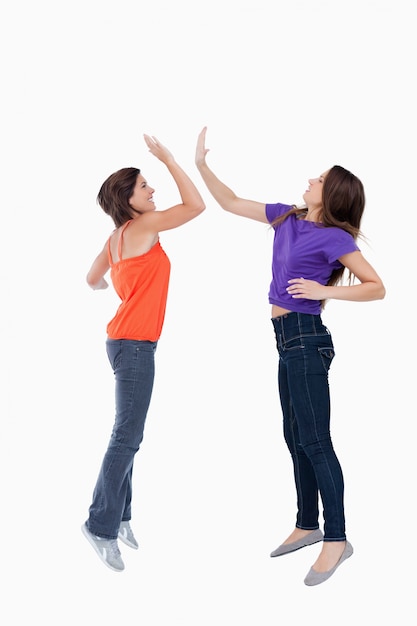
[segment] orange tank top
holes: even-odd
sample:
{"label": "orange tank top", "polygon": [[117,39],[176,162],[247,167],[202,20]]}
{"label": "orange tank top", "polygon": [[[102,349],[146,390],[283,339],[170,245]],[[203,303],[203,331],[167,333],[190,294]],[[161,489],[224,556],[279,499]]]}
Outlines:
{"label": "orange tank top", "polygon": [[170,262],[159,241],[145,254],[131,258],[121,259],[121,247],[124,230],[130,222],[124,226],[119,239],[118,248],[119,261],[113,263],[110,250],[110,237],[108,241],[108,254],[111,271],[111,279],[116,292],[122,301],[118,308],[114,317],[107,325],[107,334],[110,339],[129,339],[134,340],[157,341],[161,333],[165,315],[170,273]]}

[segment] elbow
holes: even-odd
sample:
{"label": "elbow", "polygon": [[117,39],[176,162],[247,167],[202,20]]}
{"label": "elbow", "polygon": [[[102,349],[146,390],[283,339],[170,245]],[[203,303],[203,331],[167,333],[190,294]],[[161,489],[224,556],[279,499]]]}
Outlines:
{"label": "elbow", "polygon": [[372,299],[375,300],[380,300],[384,299],[386,294],[386,290],[384,284],[381,282],[377,282],[374,286],[372,295]]}
{"label": "elbow", "polygon": [[379,298],[377,298],[381,300],[385,298],[386,292],[385,286],[382,283],[379,290]]}
{"label": "elbow", "polygon": [[196,217],[202,213],[206,208],[204,201],[200,200],[202,201],[194,206],[193,213],[195,217]]}
{"label": "elbow", "polygon": [[93,277],[90,272],[89,272],[86,277],[86,281],[88,285],[91,289],[95,289],[97,281],[97,279],[93,279]]}

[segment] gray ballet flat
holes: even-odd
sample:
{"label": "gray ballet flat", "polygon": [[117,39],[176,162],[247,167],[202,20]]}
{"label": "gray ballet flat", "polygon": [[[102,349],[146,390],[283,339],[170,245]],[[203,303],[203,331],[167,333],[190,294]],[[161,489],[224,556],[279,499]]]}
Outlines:
{"label": "gray ballet flat", "polygon": [[308,586],[312,586],[317,585],[329,579],[334,573],[339,566],[348,558],[353,554],[353,547],[347,540],[345,548],[339,560],[334,567],[329,570],[325,572],[317,572],[311,567],[306,577],[304,583]]}
{"label": "gray ballet flat", "polygon": [[313,531],[307,535],[303,538],[291,543],[286,544],[282,544],[270,554],[271,557],[275,557],[283,555],[289,553],[293,552],[301,548],[311,545],[323,540],[323,535],[322,530],[318,529]]}

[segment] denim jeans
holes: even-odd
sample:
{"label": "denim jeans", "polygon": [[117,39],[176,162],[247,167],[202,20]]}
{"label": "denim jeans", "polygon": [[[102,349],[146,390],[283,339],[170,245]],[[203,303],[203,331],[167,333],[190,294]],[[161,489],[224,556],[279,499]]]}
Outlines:
{"label": "denim jeans", "polygon": [[275,332],[277,349],[279,355],[278,382],[283,418],[284,437],[292,458],[297,496],[297,506],[296,527],[308,530],[313,530],[319,528],[319,493],[322,502],[324,523],[324,541],[342,541],[346,540],[344,509],[344,482],[341,467],[332,445],[330,430],[330,397],[328,379],[328,372],[335,353],[331,335],[323,323],[320,315],[315,315],[292,312],[272,319]]}
{"label": "denim jeans", "polygon": [[116,415],[111,437],[101,467],[95,488],[87,522],[90,532],[98,536],[109,539],[117,538],[121,521],[131,520],[132,476],[134,457],[142,442],[146,417],[151,398],[154,379],[155,367],[154,356],[158,342],[107,339],[106,346],[108,357],[115,376],[115,393]]}

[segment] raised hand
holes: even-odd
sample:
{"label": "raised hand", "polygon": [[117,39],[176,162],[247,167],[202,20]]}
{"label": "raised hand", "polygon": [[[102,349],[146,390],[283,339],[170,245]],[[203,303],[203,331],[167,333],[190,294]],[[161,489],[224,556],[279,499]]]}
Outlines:
{"label": "raised hand", "polygon": [[198,137],[195,156],[195,161],[197,168],[201,165],[205,163],[205,158],[210,149],[205,147],[205,140],[207,129],[205,126],[200,133]]}
{"label": "raised hand", "polygon": [[174,158],[171,152],[161,143],[159,141],[155,136],[151,136],[144,133],[144,139],[151,153],[165,164],[166,164],[170,161],[174,161]]}

